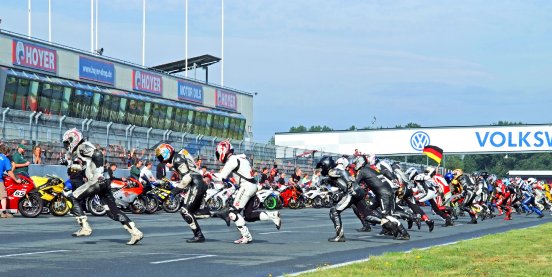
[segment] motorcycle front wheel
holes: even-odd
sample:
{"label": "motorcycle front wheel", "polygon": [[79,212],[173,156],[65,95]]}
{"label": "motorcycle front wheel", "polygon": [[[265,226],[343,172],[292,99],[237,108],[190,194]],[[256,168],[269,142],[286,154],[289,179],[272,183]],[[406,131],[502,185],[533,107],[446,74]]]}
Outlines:
{"label": "motorcycle front wheel", "polygon": [[38,194],[34,193],[30,193],[21,199],[18,204],[19,211],[24,217],[33,218],[38,216],[41,212],[43,207],[43,203],[42,200]]}
{"label": "motorcycle front wheel", "polygon": [[51,201],[49,207],[52,214],[52,215],[57,216],[65,216],[70,210],[70,205],[69,200],[62,195],[59,195]]}
{"label": "motorcycle front wheel", "polygon": [[170,197],[172,196],[167,197],[163,203],[163,210],[164,210],[169,213],[174,213],[179,210],[182,201],[181,200],[180,196],[176,195],[178,196]]}
{"label": "motorcycle front wheel", "polygon": [[147,195],[145,196],[146,202],[146,208],[145,213],[148,214],[152,214],[156,212],[159,208],[159,203],[156,197],[155,197],[151,195]]}
{"label": "motorcycle front wheel", "polygon": [[147,201],[144,196],[140,195],[130,204],[130,211],[135,214],[143,214],[146,210]]}
{"label": "motorcycle front wheel", "polygon": [[278,204],[278,200],[273,196],[268,196],[265,200],[263,204],[264,204],[264,207],[268,210],[272,210],[276,209]]}

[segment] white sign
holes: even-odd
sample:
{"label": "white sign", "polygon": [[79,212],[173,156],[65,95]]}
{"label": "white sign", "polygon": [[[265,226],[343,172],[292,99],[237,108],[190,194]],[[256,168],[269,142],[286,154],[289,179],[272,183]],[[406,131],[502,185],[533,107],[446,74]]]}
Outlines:
{"label": "white sign", "polygon": [[552,125],[516,125],[512,126],[488,126],[466,127],[447,127],[404,129],[383,129],[377,130],[355,131],[317,132],[307,133],[281,133],[275,135],[275,145],[294,147],[350,155],[354,153],[356,149],[364,153],[372,153],[382,155],[405,154],[421,154],[423,147],[430,144],[442,148],[445,153],[476,153],[552,151]]}

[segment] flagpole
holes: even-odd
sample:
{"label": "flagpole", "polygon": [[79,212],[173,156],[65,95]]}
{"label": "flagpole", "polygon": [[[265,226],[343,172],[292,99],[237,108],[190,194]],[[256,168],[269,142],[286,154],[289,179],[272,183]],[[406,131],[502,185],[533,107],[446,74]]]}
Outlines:
{"label": "flagpole", "polygon": [[99,3],[98,5],[99,0],[95,0],[95,49],[98,50],[98,11],[99,11],[98,7]]}
{"label": "flagpole", "polygon": [[222,26],[221,39],[222,43],[221,46],[220,65],[220,86],[223,87],[224,87],[224,0],[220,0],[222,1],[222,12],[220,18],[221,18]]}
{"label": "flagpole", "polygon": [[143,14],[142,39],[142,66],[145,67],[145,53],[146,35],[145,27],[146,17],[146,0],[143,0]]}
{"label": "flagpole", "polygon": [[28,0],[28,36],[30,39],[31,35],[31,25],[32,21],[31,18],[32,16],[31,9],[32,3],[31,5],[31,0]]}
{"label": "flagpole", "polygon": [[90,52],[93,52],[94,50],[94,0],[91,0],[90,3],[90,8],[91,6],[90,13]]}
{"label": "flagpole", "polygon": [[188,0],[186,0],[185,3],[185,69],[186,67],[185,73],[185,77],[188,77]]}
{"label": "flagpole", "polygon": [[48,40],[51,44],[51,33],[52,29],[51,28],[51,0],[48,0]]}

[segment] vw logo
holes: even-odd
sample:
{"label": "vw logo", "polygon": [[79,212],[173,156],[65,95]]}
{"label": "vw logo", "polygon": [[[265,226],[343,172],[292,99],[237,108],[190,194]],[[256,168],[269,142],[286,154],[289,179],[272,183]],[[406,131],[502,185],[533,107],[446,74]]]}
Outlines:
{"label": "vw logo", "polygon": [[415,150],[422,151],[424,147],[430,144],[430,138],[428,134],[424,132],[420,131],[414,133],[411,137],[410,141],[411,145]]}

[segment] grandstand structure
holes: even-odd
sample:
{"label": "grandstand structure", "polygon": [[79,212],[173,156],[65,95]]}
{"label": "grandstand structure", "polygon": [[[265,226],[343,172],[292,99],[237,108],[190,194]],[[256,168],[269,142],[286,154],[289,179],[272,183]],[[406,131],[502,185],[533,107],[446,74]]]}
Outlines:
{"label": "grandstand structure", "polygon": [[[149,68],[62,45],[51,43],[0,29],[0,102],[2,106],[2,119],[1,138],[5,143],[39,145],[46,150],[46,160],[53,164],[62,153],[61,140],[63,132],[76,126],[91,141],[107,151],[108,161],[126,165],[129,154],[136,153],[140,158],[153,160],[152,149],[161,142],[169,142],[178,147],[184,147],[207,162],[214,163],[214,146],[220,141],[228,139],[235,145],[236,151],[248,154],[257,165],[270,165],[277,163],[290,169],[295,166],[311,167],[318,157],[325,153],[257,143],[252,142],[253,106],[254,94],[172,74],[183,69],[180,61]],[[201,66],[206,67],[221,60],[209,55],[188,59],[192,67]]]}

